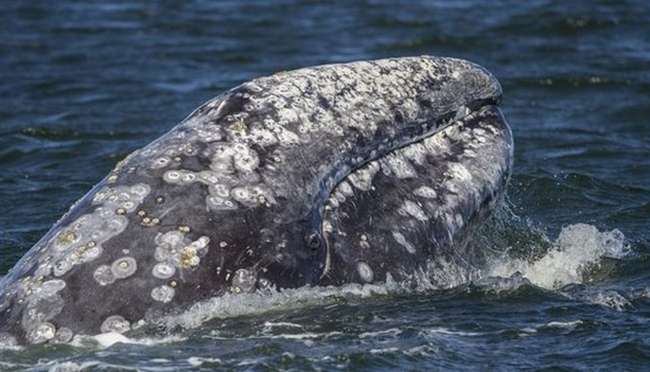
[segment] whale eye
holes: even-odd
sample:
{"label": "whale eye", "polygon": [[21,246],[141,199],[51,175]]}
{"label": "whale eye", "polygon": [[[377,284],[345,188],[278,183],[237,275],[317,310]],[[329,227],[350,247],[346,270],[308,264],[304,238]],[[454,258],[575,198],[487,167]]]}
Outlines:
{"label": "whale eye", "polygon": [[310,249],[314,252],[320,247],[320,237],[317,233],[313,233],[309,235],[308,234],[307,243]]}

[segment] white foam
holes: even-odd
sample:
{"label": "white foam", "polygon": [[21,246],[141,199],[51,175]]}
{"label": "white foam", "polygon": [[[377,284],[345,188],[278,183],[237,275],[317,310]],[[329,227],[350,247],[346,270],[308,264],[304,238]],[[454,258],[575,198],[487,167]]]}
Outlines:
{"label": "white foam", "polygon": [[632,306],[632,303],[624,296],[616,291],[612,290],[607,290],[605,291],[600,291],[593,295],[587,295],[584,299],[591,303],[603,306],[608,307],[617,311],[622,311]]}
{"label": "white foam", "polygon": [[270,328],[279,327],[300,328],[304,328],[302,325],[294,323],[286,322],[268,322],[268,321],[264,323],[265,328],[272,329]]}
{"label": "white foam", "polygon": [[402,332],[400,329],[396,328],[391,328],[389,329],[380,331],[372,332],[365,332],[362,333],[357,337],[362,338],[374,338],[384,336],[396,336],[401,334]]}
{"label": "white foam", "polygon": [[622,258],[629,253],[629,248],[624,241],[624,236],[618,229],[600,232],[595,226],[584,224],[574,224],[563,228],[551,249],[540,258],[533,261],[518,259],[501,258],[495,261],[487,271],[488,276],[508,277],[518,272],[537,286],[549,289],[559,288],[565,285],[575,283],[584,283],[588,281],[588,270],[598,267],[603,257]]}
{"label": "white foam", "polygon": [[197,357],[193,356],[188,358],[187,361],[192,367],[200,367],[204,365],[205,363],[214,364],[222,364],[222,363],[221,359],[217,358],[211,358]]}
{"label": "white foam", "polygon": [[441,327],[435,327],[437,328],[432,328],[423,332],[430,335],[449,335],[453,336],[472,337],[482,336],[488,333],[476,332],[469,332],[452,330],[447,328]]}
{"label": "white foam", "polygon": [[47,370],[50,372],[72,372],[81,371],[92,367],[96,367],[101,363],[97,362],[89,362],[80,364],[73,362],[52,362]]}
{"label": "white foam", "polygon": [[390,284],[369,284],[365,285],[353,284],[349,284],[339,287],[303,287],[295,289],[285,289],[281,291],[259,291],[252,293],[233,294],[229,293],[219,297],[212,298],[194,305],[186,311],[178,315],[168,316],[161,319],[159,324],[169,329],[180,327],[186,329],[195,328],[212,319],[222,319],[245,315],[251,315],[280,310],[284,311],[295,308],[336,303],[342,298],[365,298],[377,295],[387,295],[390,290]]}
{"label": "white foam", "polygon": [[583,324],[583,320],[576,320],[572,321],[568,321],[564,322],[558,321],[552,321],[545,324],[540,328],[558,328],[570,330],[574,330],[577,327]]}
{"label": "white foam", "polygon": [[77,334],[71,343],[72,346],[79,347],[89,347],[105,349],[117,344],[135,344],[145,346],[150,346],[169,343],[181,342],[187,339],[185,337],[177,336],[157,337],[131,338],[116,332],[108,332],[92,336],[78,335]]}

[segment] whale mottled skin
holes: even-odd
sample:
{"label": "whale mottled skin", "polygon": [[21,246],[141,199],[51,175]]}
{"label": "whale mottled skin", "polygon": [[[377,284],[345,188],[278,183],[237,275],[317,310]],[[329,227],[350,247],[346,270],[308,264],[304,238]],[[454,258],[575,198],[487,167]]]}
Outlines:
{"label": "whale mottled skin", "polygon": [[247,82],[205,103],[167,134],[122,160],[111,173],[70,209],[0,282],[0,344],[68,343],[75,335],[91,335],[107,332],[126,332],[144,321],[183,310],[201,301],[228,293],[244,293],[261,289],[406,280],[430,272],[432,282],[445,262],[471,266],[473,253],[467,246],[473,231],[499,202],[510,174],[513,144],[510,129],[497,106],[502,94],[498,81],[482,67],[460,59],[423,56],[320,66],[279,73]]}

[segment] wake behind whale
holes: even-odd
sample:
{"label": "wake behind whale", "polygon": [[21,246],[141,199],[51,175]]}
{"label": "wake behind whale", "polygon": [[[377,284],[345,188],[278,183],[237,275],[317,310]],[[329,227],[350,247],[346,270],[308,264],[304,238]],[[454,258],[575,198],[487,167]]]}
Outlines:
{"label": "wake behind whale", "polygon": [[204,300],[267,289],[409,280],[441,262],[472,266],[475,253],[467,248],[473,232],[502,198],[512,162],[511,131],[497,107],[502,91],[496,79],[479,66],[462,60],[424,56],[312,67],[255,79],[210,100],[164,136],[126,158],[81,200],[22,258],[0,284],[0,338],[6,343],[67,343],[76,335],[128,331],[143,321],[179,311]]}

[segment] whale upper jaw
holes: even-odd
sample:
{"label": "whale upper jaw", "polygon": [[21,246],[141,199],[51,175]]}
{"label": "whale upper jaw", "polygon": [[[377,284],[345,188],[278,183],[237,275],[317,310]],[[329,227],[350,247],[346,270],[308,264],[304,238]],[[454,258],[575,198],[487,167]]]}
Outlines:
{"label": "whale upper jaw", "polygon": [[[495,125],[466,129],[468,122],[502,123],[491,107],[499,102],[502,90],[497,80],[480,66],[458,59],[423,56],[320,66],[275,74],[249,81],[203,104],[170,132],[121,161],[111,173],[70,209],[0,282],[0,338],[28,344],[67,342],[73,335],[129,331],[136,323],[227,292],[240,293],[262,288],[349,281],[372,282],[392,271],[371,267],[377,260],[362,259],[392,246],[406,249],[415,244],[428,244],[422,221],[438,221],[447,226],[455,223],[409,197],[403,206],[389,203],[400,199],[400,184],[419,177],[439,182],[412,160],[411,168],[395,153],[410,154],[425,145],[424,157],[443,151],[439,141],[456,136],[453,128],[457,127],[461,144],[481,143],[471,151],[492,156],[497,164],[509,164],[507,127]],[[346,242],[341,235],[332,240],[332,235],[355,225],[340,213],[362,201],[370,207],[386,200],[386,209],[356,215],[366,228],[381,219],[403,225],[413,236],[400,231],[390,235],[390,246],[370,245],[372,235]],[[496,184],[508,178],[509,166],[475,178],[477,184],[496,191]],[[398,270],[419,270],[434,251],[415,249],[417,259],[407,255]],[[380,164],[381,170],[398,176],[374,177],[380,184],[368,182],[365,173]],[[442,156],[428,168],[443,170],[442,166],[465,162],[449,162]],[[337,245],[359,248],[346,262],[347,248],[329,249]],[[479,201],[465,207],[479,211],[490,207]],[[466,175],[459,166],[445,170],[454,176]],[[351,198],[345,185],[359,190],[360,199]],[[449,194],[482,198],[487,194],[460,194],[448,187]],[[400,220],[387,210],[393,206]],[[339,207],[330,210],[334,199]]]}

